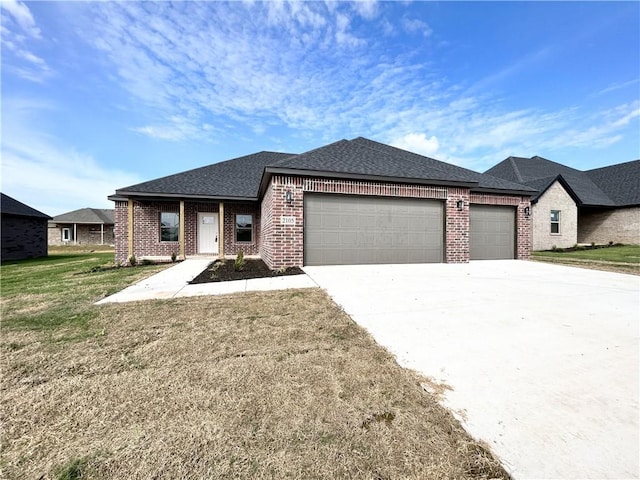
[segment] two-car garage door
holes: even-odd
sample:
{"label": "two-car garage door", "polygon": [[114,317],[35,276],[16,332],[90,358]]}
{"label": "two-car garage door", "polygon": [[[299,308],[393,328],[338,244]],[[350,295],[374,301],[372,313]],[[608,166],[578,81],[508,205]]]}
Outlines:
{"label": "two-car garage door", "polygon": [[304,265],[374,264],[443,262],[444,209],[442,201],[405,198],[318,194],[304,194]]}

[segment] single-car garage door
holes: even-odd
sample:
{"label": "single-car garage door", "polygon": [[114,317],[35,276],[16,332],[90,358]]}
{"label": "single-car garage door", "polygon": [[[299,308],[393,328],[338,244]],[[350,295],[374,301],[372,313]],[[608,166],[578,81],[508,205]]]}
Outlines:
{"label": "single-car garage door", "polygon": [[515,208],[506,206],[470,205],[470,260],[509,259],[515,258]]}
{"label": "single-car garage door", "polygon": [[319,194],[304,194],[304,265],[374,264],[395,263],[422,263],[443,261],[443,202],[432,200],[363,196]]}

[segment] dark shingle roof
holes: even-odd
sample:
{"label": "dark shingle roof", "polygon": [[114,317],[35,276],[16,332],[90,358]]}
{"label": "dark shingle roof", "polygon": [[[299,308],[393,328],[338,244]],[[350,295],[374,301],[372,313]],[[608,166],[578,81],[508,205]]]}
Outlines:
{"label": "dark shingle roof", "polygon": [[531,158],[509,157],[484,173],[514,181],[515,179],[537,190],[538,194],[533,197],[534,202],[560,176],[578,204],[586,206],[622,206],[640,203],[638,183],[640,179],[640,161],[630,162],[585,172],[537,156]]}
{"label": "dark shingle roof", "polygon": [[51,221],[55,223],[68,223],[91,224],[114,224],[114,209],[105,209],[84,208],[65,213],[55,216]]}
{"label": "dark shingle roof", "polygon": [[476,172],[360,137],[353,140],[343,140],[300,154],[262,152],[161,178],[117,190],[114,198],[131,195],[160,196],[183,196],[234,199],[257,199],[260,192],[260,183],[274,173],[311,174],[351,178],[396,179],[400,181],[470,186],[473,191],[499,191],[504,193],[529,194],[535,192],[530,187]]}
{"label": "dark shingle roof", "polygon": [[605,167],[586,171],[585,173],[617,206],[640,205],[640,160],[636,160]]}
{"label": "dark shingle roof", "polygon": [[515,191],[525,193],[529,191],[527,187],[483,174],[394,147],[360,137],[353,140],[343,140],[302,154],[289,157],[271,166],[271,170],[286,168],[318,172],[326,172],[344,175],[358,175],[376,177],[384,177],[426,182],[431,181],[450,184],[459,183],[471,186],[473,190],[485,189]]}
{"label": "dark shingle roof", "polygon": [[50,218],[49,216],[5,194],[0,193],[0,212],[4,215],[9,215],[29,217],[36,217],[48,219]]}
{"label": "dark shingle roof", "polygon": [[116,190],[116,195],[139,194],[169,196],[181,196],[233,198],[257,198],[261,179],[265,167],[291,155],[287,153],[267,152],[261,152],[198,168]]}

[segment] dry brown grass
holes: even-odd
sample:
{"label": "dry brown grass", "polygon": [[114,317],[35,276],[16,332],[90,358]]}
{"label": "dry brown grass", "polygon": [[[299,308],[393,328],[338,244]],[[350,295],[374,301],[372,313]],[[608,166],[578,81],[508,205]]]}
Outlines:
{"label": "dry brown grass", "polygon": [[419,385],[426,380],[401,367],[321,291],[312,289],[103,306],[91,323],[99,335],[73,342],[41,341],[42,332],[25,330],[2,332],[3,373],[2,404],[4,427],[2,438],[2,471],[7,478],[162,478],[354,478],[371,479],[430,478],[435,479],[508,478],[501,466],[479,443],[470,439],[453,416]]}
{"label": "dry brown grass", "polygon": [[636,275],[640,275],[640,264],[635,263],[611,262],[585,259],[569,258],[555,258],[539,256],[537,257],[532,257],[532,260],[549,263],[559,264],[581,268],[596,270],[606,271]]}

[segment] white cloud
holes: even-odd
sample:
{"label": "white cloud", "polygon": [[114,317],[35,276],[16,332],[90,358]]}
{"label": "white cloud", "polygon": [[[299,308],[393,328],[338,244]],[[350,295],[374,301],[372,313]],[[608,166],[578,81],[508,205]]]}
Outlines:
{"label": "white cloud", "polygon": [[603,89],[595,93],[595,95],[600,95],[614,91],[626,88],[635,84],[640,83],[640,78],[636,78],[625,82],[618,82],[614,83]]}
{"label": "white cloud", "polygon": [[1,9],[10,15],[1,15],[0,36],[1,43],[4,48],[2,59],[4,71],[18,76],[26,80],[40,83],[51,76],[53,72],[42,58],[31,51],[31,44],[42,39],[41,31],[37,26],[29,8],[23,3],[12,0],[0,1]]}
{"label": "white cloud", "polygon": [[438,152],[439,146],[439,142],[437,137],[432,135],[429,139],[424,133],[410,133],[391,142],[391,145],[416,153],[426,156],[432,157]]}
{"label": "white cloud", "polygon": [[429,37],[433,32],[433,31],[427,23],[421,20],[404,17],[402,21],[403,28],[409,33],[414,34],[420,34],[425,37]]}
{"label": "white cloud", "polygon": [[44,111],[54,110],[53,106],[28,100],[3,99],[3,114],[11,118],[11,122],[4,122],[2,136],[2,191],[35,208],[51,216],[84,207],[113,208],[113,203],[107,200],[107,196],[114,193],[115,189],[127,185],[137,183],[141,180],[135,175],[123,171],[102,167],[88,154],[76,150],[73,146],[60,144],[49,136],[39,131],[33,120]]}
{"label": "white cloud", "polygon": [[41,37],[41,31],[37,26],[33,17],[27,5],[21,2],[14,0],[4,0],[0,3],[0,7],[9,13],[26,34],[37,39]]}
{"label": "white cloud", "polygon": [[370,20],[378,16],[379,12],[379,6],[377,1],[373,0],[356,0],[353,4],[354,10],[362,17],[366,19]]}
{"label": "white cloud", "polygon": [[[385,4],[375,4],[377,16],[373,16],[373,5],[349,4],[341,2],[276,2],[246,3],[190,2],[167,3],[127,2],[89,3],[84,34],[111,65],[116,82],[129,93],[137,111],[146,111],[152,120],[131,127],[138,133],[154,138],[172,141],[207,138],[226,130],[226,135],[265,134],[265,127],[282,126],[329,141],[360,135],[393,142],[416,151],[477,168],[495,163],[503,152],[524,153],[611,145],[637,120],[637,106],[620,106],[620,110],[585,114],[585,107],[548,109],[532,106],[511,109],[493,90],[493,85],[546,59],[553,51],[553,47],[542,47],[471,86],[452,83],[429,61],[415,61],[432,57],[423,43],[419,51],[408,48],[400,55],[390,56],[383,42],[365,43],[357,34],[363,24],[385,25]],[[431,35],[431,27],[423,20],[404,17],[394,35],[403,35],[401,28],[416,34]]]}

